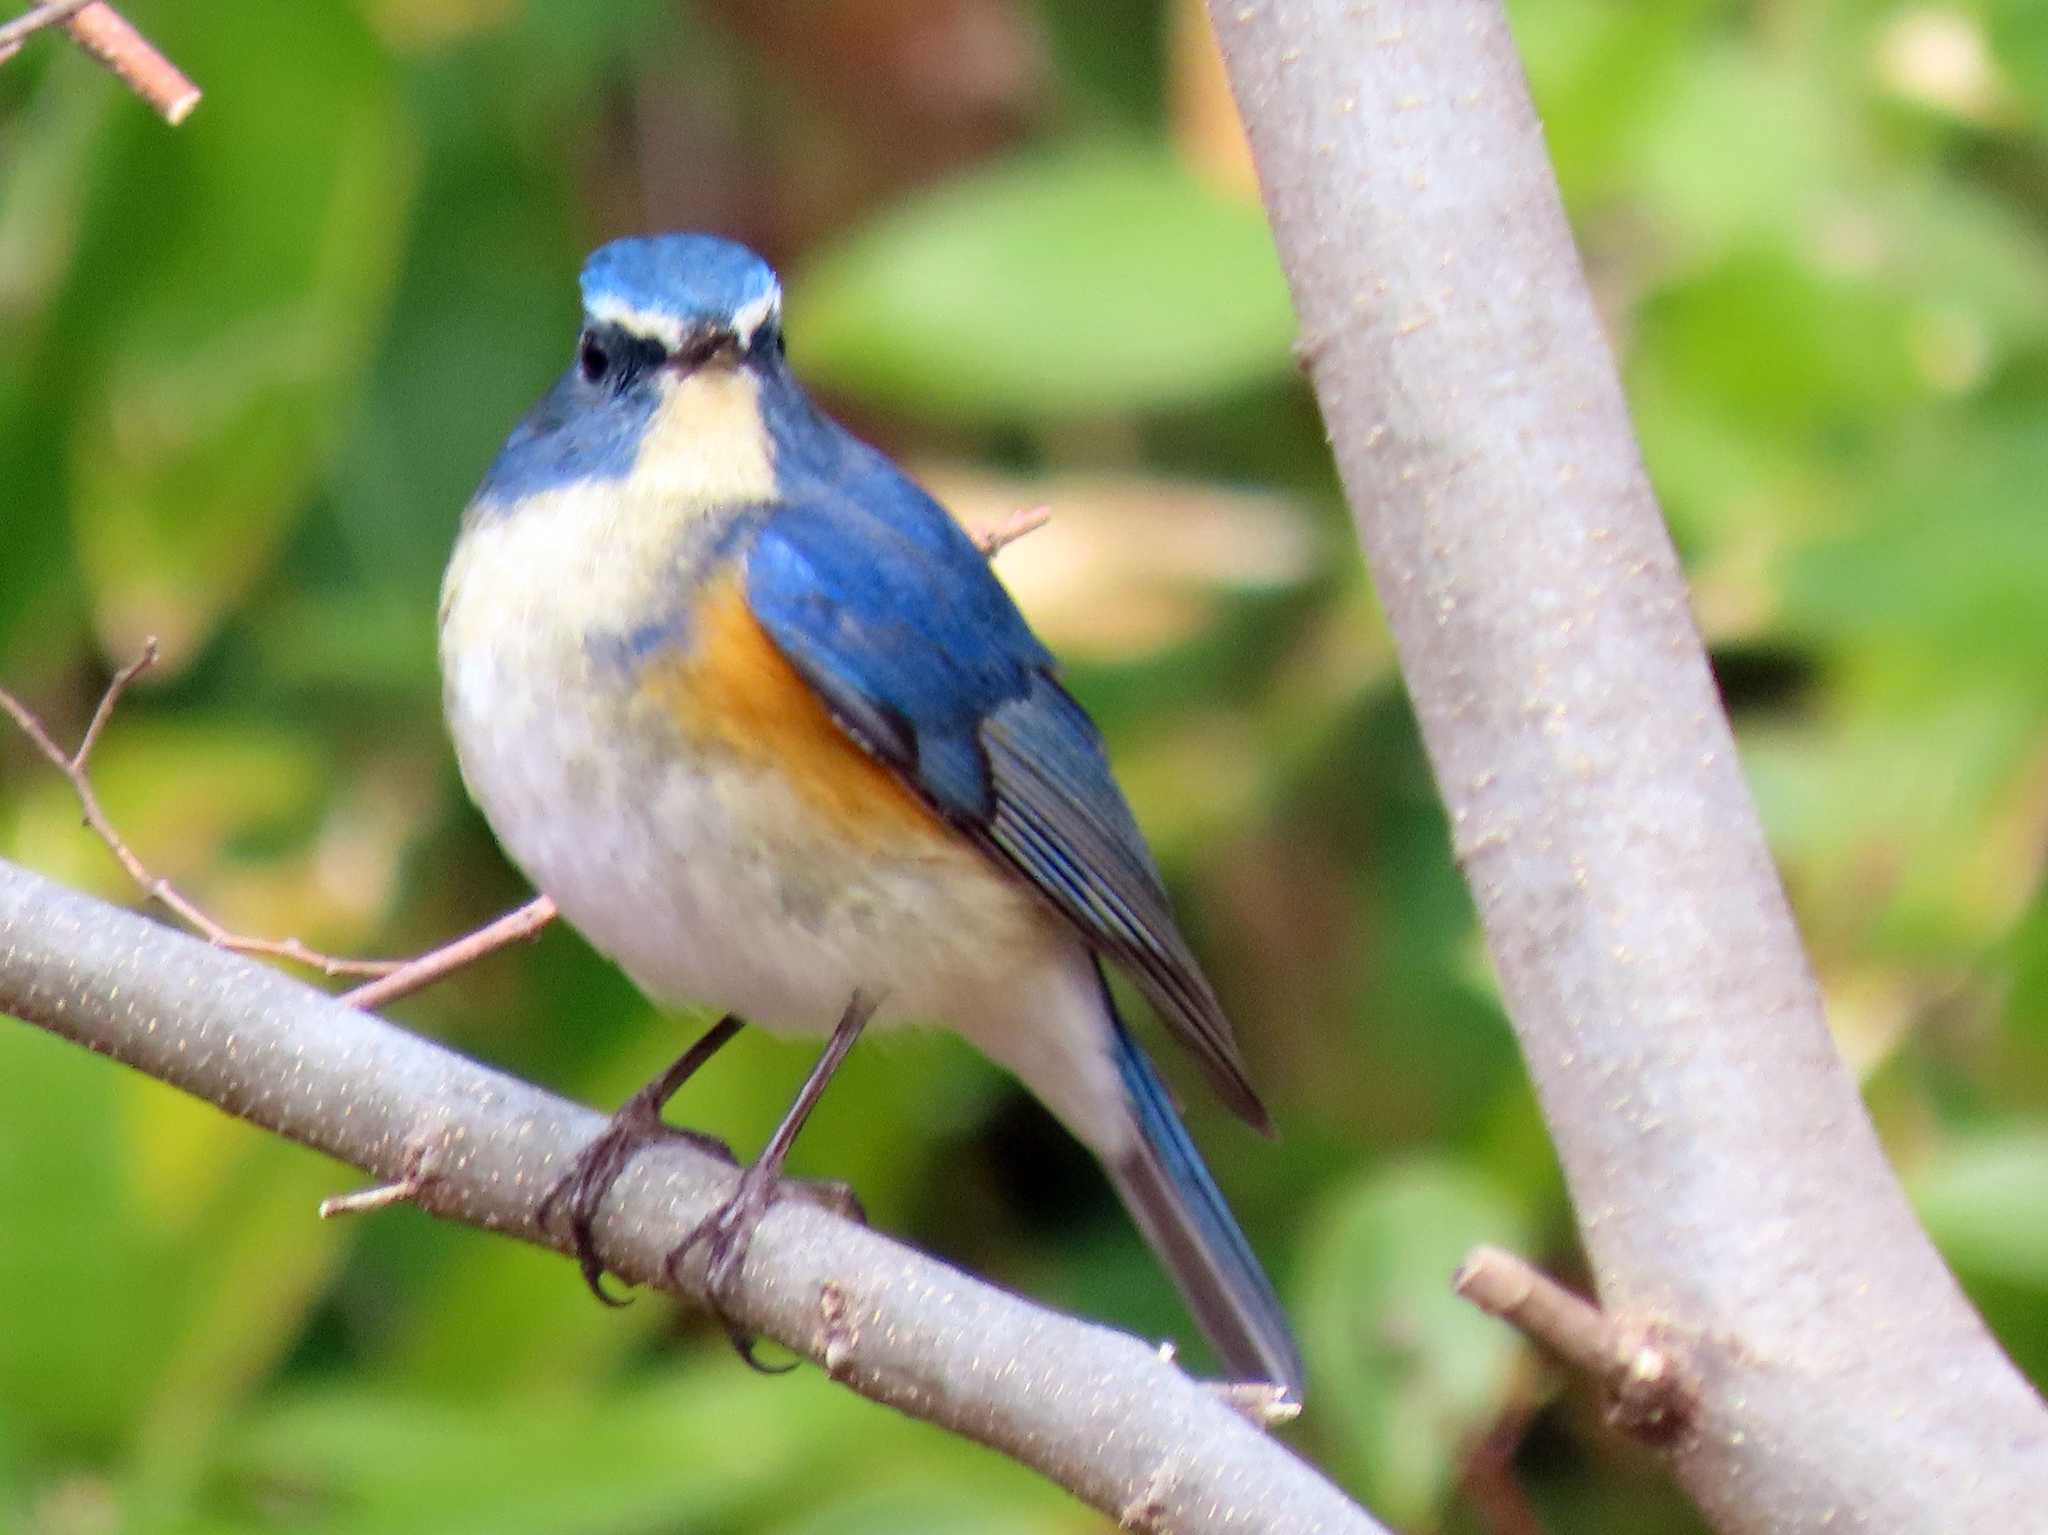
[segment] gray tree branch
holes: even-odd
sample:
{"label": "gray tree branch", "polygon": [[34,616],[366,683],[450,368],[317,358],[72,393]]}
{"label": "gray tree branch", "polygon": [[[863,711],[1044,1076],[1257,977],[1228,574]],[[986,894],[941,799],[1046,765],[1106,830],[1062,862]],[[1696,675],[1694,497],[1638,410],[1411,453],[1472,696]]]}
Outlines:
{"label": "gray tree branch", "polygon": [[[337,1002],[286,976],[0,861],[0,1012],[37,1024],[386,1181],[415,1186],[414,1201],[429,1212],[541,1245],[563,1245],[533,1225],[533,1207],[571,1155],[602,1128],[602,1118]],[[1039,1471],[1132,1529],[1183,1532],[1378,1532],[1381,1527],[1232,1406],[1135,1338],[1047,1312],[800,1201],[772,1209],[751,1248],[733,1314],[740,1323],[806,1357],[861,1394],[985,1444]],[[630,1281],[659,1284],[665,1251],[734,1189],[733,1171],[680,1141],[642,1153],[612,1192],[597,1233],[604,1261]],[[683,1292],[701,1300],[701,1259],[683,1272]]]}
{"label": "gray tree branch", "polygon": [[1303,349],[1515,1027],[1562,1158],[1606,1313],[1679,1340],[1700,1393],[1698,1418],[1670,1452],[1677,1477],[1722,1531],[1962,1531],[2030,1527],[2048,1488],[2048,1417],[1967,1304],[1910,1211],[1836,1051],[1737,758],[1566,221],[1499,0],[1210,0],[1304,332]]}

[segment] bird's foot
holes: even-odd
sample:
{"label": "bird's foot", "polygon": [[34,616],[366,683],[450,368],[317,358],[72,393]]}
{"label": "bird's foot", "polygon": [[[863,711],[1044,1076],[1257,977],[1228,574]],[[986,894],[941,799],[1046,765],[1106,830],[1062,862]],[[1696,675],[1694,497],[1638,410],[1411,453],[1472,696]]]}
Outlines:
{"label": "bird's foot", "polygon": [[613,1296],[604,1286],[605,1269],[595,1247],[594,1224],[607,1194],[635,1155],[646,1146],[666,1139],[681,1139],[731,1166],[738,1162],[728,1145],[715,1137],[666,1125],[661,1116],[663,1108],[683,1084],[743,1026],[738,1016],[727,1013],[656,1078],[647,1083],[620,1108],[603,1132],[574,1157],[567,1172],[546,1191],[535,1211],[535,1224],[546,1233],[558,1208],[565,1211],[572,1250],[589,1289],[606,1306],[623,1306],[628,1298]]}
{"label": "bird's foot", "polygon": [[606,1269],[596,1249],[594,1225],[605,1198],[635,1156],[647,1146],[666,1140],[681,1140],[728,1164],[738,1163],[729,1145],[713,1136],[670,1126],[660,1118],[659,1110],[636,1097],[617,1113],[604,1130],[578,1153],[563,1176],[547,1190],[535,1212],[536,1224],[549,1231],[558,1215],[565,1224],[574,1255],[588,1287],[601,1303],[615,1307],[626,1305],[631,1297],[613,1294],[605,1285]]}
{"label": "bird's foot", "polygon": [[787,1373],[795,1364],[773,1366],[762,1363],[755,1351],[757,1338],[731,1316],[730,1307],[755,1230],[767,1211],[783,1199],[797,1199],[863,1225],[867,1223],[865,1208],[850,1186],[837,1180],[788,1180],[764,1160],[743,1168],[735,1194],[702,1219],[666,1257],[664,1267],[671,1284],[680,1284],[680,1270],[691,1254],[701,1246],[705,1251],[704,1301],[743,1360],[752,1368],[764,1374]]}

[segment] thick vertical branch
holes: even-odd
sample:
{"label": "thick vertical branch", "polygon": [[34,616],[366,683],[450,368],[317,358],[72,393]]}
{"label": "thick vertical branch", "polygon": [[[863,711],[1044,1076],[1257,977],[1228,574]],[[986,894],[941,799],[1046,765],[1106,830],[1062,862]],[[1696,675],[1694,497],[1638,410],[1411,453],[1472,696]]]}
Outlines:
{"label": "thick vertical branch", "polygon": [[1673,1451],[1678,1475],[1719,1528],[1731,1531],[1964,1530],[2026,1527],[2048,1482],[2048,1418],[1962,1298],[1907,1206],[1836,1052],[1741,770],[1562,211],[1517,55],[1497,0],[1211,0],[1303,328],[1303,347],[1511,1013],[1561,1153],[1606,1310],[1683,1340],[1702,1395],[1695,1428]]}

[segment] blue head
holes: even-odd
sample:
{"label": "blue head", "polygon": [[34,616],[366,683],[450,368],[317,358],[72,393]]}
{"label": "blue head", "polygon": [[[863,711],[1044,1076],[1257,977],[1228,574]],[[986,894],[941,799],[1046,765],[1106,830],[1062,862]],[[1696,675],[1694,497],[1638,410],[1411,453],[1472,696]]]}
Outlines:
{"label": "blue head", "polygon": [[585,312],[585,333],[579,361],[587,374],[603,360],[590,349],[621,341],[629,348],[658,348],[667,357],[711,357],[723,348],[737,359],[757,347],[779,344],[780,288],[774,272],[755,253],[737,244],[702,234],[672,234],[614,241],[591,254],[582,271],[581,286]]}
{"label": "blue head", "polygon": [[632,474],[652,433],[669,442],[699,432],[736,430],[733,411],[700,409],[678,396],[731,398],[741,383],[756,412],[787,421],[811,416],[783,365],[779,284],[770,266],[744,246],[702,234],[669,234],[616,240],[590,255],[581,273],[584,316],[572,365],[513,433],[486,478],[481,497],[500,502],[574,481],[620,479]]}

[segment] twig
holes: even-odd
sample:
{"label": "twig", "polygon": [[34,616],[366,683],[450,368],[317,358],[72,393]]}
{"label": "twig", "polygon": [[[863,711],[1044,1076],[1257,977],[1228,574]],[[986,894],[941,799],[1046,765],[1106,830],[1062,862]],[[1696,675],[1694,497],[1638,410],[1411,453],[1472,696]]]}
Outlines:
{"label": "twig", "polygon": [[409,1174],[394,1181],[344,1194],[330,1196],[322,1200],[317,1208],[319,1218],[326,1220],[371,1212],[414,1201],[424,1188],[424,1178]]}
{"label": "twig", "polygon": [[200,89],[104,0],[50,0],[0,28],[0,63],[15,54],[30,34],[60,25],[78,46],[114,74],[173,126],[180,124],[202,99]]}
{"label": "twig", "polygon": [[399,1178],[345,1194],[331,1196],[322,1200],[316,1211],[320,1219],[327,1220],[377,1211],[403,1203],[416,1202],[432,1177],[427,1161],[436,1143],[425,1136],[415,1136],[405,1154]]}
{"label": "twig", "polygon": [[1518,1476],[1513,1462],[1533,1418],[1533,1407],[1525,1400],[1512,1401],[1468,1453],[1460,1480],[1482,1523],[1494,1535],[1545,1535],[1545,1527]]}
{"label": "twig", "polygon": [[65,753],[36,715],[5,689],[0,689],[0,705],[48,761],[68,780],[80,804],[85,822],[147,896],[159,902],[214,945],[240,953],[283,959],[317,969],[329,976],[387,976],[405,967],[406,961],[349,959],[314,950],[296,937],[276,940],[235,933],[213,918],[163,877],[154,873],[130,847],[102,808],[89,775],[88,760],[117,704],[130,685],[158,659],[158,642],[151,636],[137,659],[117,671],[103,694],[75,753]]}
{"label": "twig", "polygon": [[368,1012],[422,989],[455,970],[512,943],[534,936],[558,915],[552,898],[542,895],[468,935],[396,967],[387,974],[342,994],[339,1001]]}
{"label": "twig", "polygon": [[[246,961],[0,861],[0,1012],[41,1026],[401,1187],[427,1212],[560,1249],[568,1239],[534,1223],[539,1195],[602,1126],[600,1117],[335,1001],[285,974]],[[1385,1535],[1379,1526],[1300,1459],[1137,1339],[1045,1311],[802,1201],[783,1202],[763,1219],[729,1308],[736,1321],[830,1369],[833,1378],[868,1397],[1002,1451],[1112,1515],[1138,1505],[1177,1535]],[[646,1148],[611,1193],[595,1233],[601,1258],[614,1273],[702,1298],[703,1265],[693,1261],[672,1281],[662,1276],[668,1247],[734,1191],[734,1171],[679,1139]]]}
{"label": "twig", "polygon": [[201,90],[115,10],[104,1],[87,5],[64,24],[74,43],[108,69],[175,128],[189,115],[201,100]]}
{"label": "twig", "polygon": [[98,704],[76,751],[66,755],[34,712],[1,688],[0,704],[42,753],[70,782],[83,810],[84,818],[142,890],[168,908],[208,941],[232,951],[297,962],[332,976],[367,976],[375,979],[345,994],[342,1000],[362,1009],[372,1009],[423,989],[453,971],[537,932],[557,915],[553,901],[544,895],[447,945],[409,960],[351,959],[315,951],[296,938],[273,940],[231,932],[164,878],[153,873],[120,835],[100,805],[88,773],[88,760],[124,692],[158,657],[158,643],[152,636],[137,659],[115,673]]}
{"label": "twig", "polygon": [[1593,1377],[1607,1393],[1609,1419],[1624,1431],[1649,1443],[1668,1444],[1691,1423],[1697,1410],[1697,1398],[1674,1351],[1647,1328],[1619,1323],[1514,1254],[1490,1245],[1473,1249],[1452,1281],[1455,1292],[1490,1314],[1500,1318],[1566,1362]]}
{"label": "twig", "polygon": [[0,56],[17,50],[27,38],[40,31],[63,24],[80,11],[100,0],[48,0],[0,26]]}
{"label": "twig", "polygon": [[1000,520],[980,530],[973,535],[975,542],[985,555],[991,559],[1009,545],[1042,527],[1051,519],[1051,507],[1041,504],[1015,510]]}

